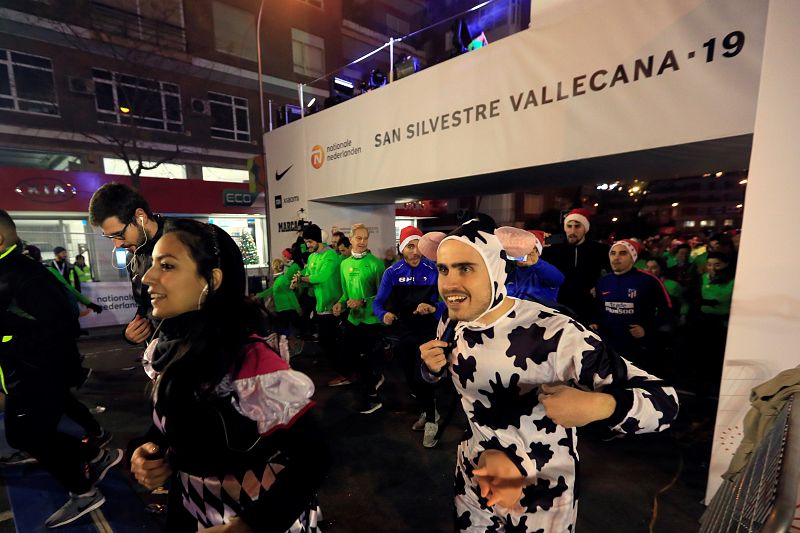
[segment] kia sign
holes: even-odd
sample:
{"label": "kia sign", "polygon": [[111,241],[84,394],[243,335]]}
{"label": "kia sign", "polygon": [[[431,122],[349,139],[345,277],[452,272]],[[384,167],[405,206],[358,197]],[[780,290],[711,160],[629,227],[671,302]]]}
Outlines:
{"label": "kia sign", "polygon": [[71,184],[58,179],[46,177],[34,177],[18,182],[15,188],[15,192],[20,195],[31,201],[45,203],[53,203],[64,202],[72,199],[77,193],[77,189]]}
{"label": "kia sign", "polygon": [[248,207],[253,205],[257,199],[258,193],[253,193],[246,190],[223,190],[223,202],[225,207]]}

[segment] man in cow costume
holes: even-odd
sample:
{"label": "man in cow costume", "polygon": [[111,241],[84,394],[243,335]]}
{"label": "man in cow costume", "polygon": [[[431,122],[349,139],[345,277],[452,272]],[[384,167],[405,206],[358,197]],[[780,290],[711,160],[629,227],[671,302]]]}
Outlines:
{"label": "man in cow costume", "polygon": [[489,217],[471,220],[442,240],[440,244],[420,241],[420,249],[438,263],[440,293],[448,308],[438,327],[437,339],[420,346],[424,377],[432,382],[442,378],[446,370],[450,373],[470,425],[458,449],[455,485],[456,529],[460,531],[520,531],[545,533],[573,531],[577,517],[576,472],[578,462],[576,428],[593,422],[625,435],[665,430],[677,415],[678,402],[675,390],[606,349],[600,337],[570,317],[540,303],[509,298],[504,290],[507,273],[515,266],[505,258],[528,246],[526,233],[509,227],[496,229]]}

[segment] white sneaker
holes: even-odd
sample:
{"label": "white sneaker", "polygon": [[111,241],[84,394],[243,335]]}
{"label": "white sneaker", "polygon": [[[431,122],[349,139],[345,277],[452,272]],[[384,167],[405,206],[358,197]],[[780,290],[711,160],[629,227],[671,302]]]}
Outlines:
{"label": "white sneaker", "polygon": [[[424,431],[425,425],[427,421],[425,412],[422,412],[420,416],[414,423],[411,428],[414,431]],[[437,409],[435,412],[435,421],[438,425],[441,417]]]}
{"label": "white sneaker", "polygon": [[100,491],[93,488],[90,492],[83,495],[77,495],[70,493],[70,499],[59,509],[49,517],[45,523],[46,528],[56,528],[70,523],[103,505],[106,500]]}
{"label": "white sneaker", "polygon": [[423,446],[427,448],[431,448],[435,446],[438,441],[437,437],[438,429],[438,424],[434,422],[426,422],[424,427]]}

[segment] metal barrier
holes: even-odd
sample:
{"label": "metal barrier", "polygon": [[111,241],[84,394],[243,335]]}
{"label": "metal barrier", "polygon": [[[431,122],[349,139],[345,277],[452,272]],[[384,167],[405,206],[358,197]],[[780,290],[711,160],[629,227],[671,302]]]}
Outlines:
{"label": "metal barrier", "polygon": [[800,393],[795,393],[777,416],[773,426],[765,436],[736,482],[724,481],[701,518],[701,533],[732,533],[736,532],[783,533],[791,531],[795,516],[800,480],[800,404],[793,409],[793,404],[799,401]]}

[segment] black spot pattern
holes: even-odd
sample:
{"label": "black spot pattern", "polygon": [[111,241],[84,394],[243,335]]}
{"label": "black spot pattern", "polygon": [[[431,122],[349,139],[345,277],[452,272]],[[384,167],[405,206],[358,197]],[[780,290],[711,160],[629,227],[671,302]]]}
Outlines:
{"label": "black spot pattern", "polygon": [[462,495],[466,495],[466,481],[463,473],[461,469],[457,469],[457,472],[455,476],[454,485],[454,492],[456,496]]}
{"label": "black spot pattern", "polygon": [[472,421],[481,426],[497,429],[503,429],[511,427],[520,428],[520,420],[522,416],[530,415],[534,407],[539,404],[536,388],[532,389],[526,393],[522,394],[519,386],[520,374],[512,374],[507,386],[503,386],[500,372],[495,372],[495,381],[490,380],[489,384],[492,390],[490,391],[479,389],[479,392],[487,398],[489,406],[485,406],[480,400],[473,403],[473,410]]}
{"label": "black spot pattern", "polygon": [[476,370],[477,364],[475,357],[471,356],[464,358],[463,354],[459,353],[457,357],[457,363],[452,368],[454,373],[457,375],[462,388],[466,388],[468,381],[474,381],[474,375]]}
{"label": "black spot pattern", "polygon": [[557,425],[552,420],[545,416],[541,419],[537,420],[534,420],[534,424],[539,431],[544,430],[546,434],[555,433],[557,429]]}
{"label": "black spot pattern", "polygon": [[491,525],[487,526],[486,533],[499,533],[502,529],[502,520],[498,517],[493,515],[490,519],[491,521]]}
{"label": "black spot pattern", "polygon": [[538,319],[545,319],[554,317],[556,315],[546,311],[541,310],[543,311],[539,311]]}
{"label": "black spot pattern", "polygon": [[[479,445],[485,450],[496,450],[504,452],[526,478],[529,475],[523,466],[522,460],[517,453],[517,448],[515,444],[511,444],[507,446],[502,445],[496,436],[492,436],[488,441],[480,441]],[[472,471],[468,475],[472,478]]]}
{"label": "black spot pattern", "polygon": [[549,444],[538,442],[532,442],[530,448],[528,455],[534,460],[538,471],[541,471],[543,467],[547,464],[554,454]]}
{"label": "black spot pattern", "polygon": [[471,520],[471,515],[469,511],[465,511],[465,512],[457,516],[455,526],[457,531],[464,531],[468,529],[472,525]]}
{"label": "black spot pattern", "polygon": [[494,339],[495,331],[494,333],[494,328],[487,328],[489,329],[475,331],[468,329],[464,329],[462,333],[464,341],[466,342],[469,348],[472,348],[479,344],[484,344],[483,336],[486,336],[487,339]]}
{"label": "black spot pattern", "polygon": [[632,417],[628,417],[620,426],[623,432],[627,434],[633,434],[643,429],[639,424],[639,422],[636,418]]}
{"label": "black spot pattern", "polygon": [[549,354],[557,350],[559,342],[564,330],[560,330],[549,339],[543,339],[547,329],[534,323],[528,327],[520,326],[514,328],[508,336],[509,344],[506,355],[514,358],[514,366],[524,370],[528,370],[528,361],[530,360],[537,365],[544,364],[548,359]]}
{"label": "black spot pattern", "polygon": [[564,476],[559,476],[556,485],[551,488],[549,480],[542,478],[537,479],[536,483],[523,488],[523,496],[520,502],[529,512],[535,512],[537,507],[545,511],[551,509],[554,503],[554,500],[561,496],[568,488]]}
{"label": "black spot pattern", "polygon": [[664,425],[671,424],[677,415],[679,407],[676,399],[668,394],[662,389],[658,387],[652,387],[642,393],[642,396],[651,402],[656,413],[659,415],[657,425],[657,429]]}
{"label": "black spot pattern", "polygon": [[579,458],[574,447],[573,432],[576,431],[572,428],[566,428],[566,437],[557,441],[559,445],[567,448],[569,454],[573,461],[575,472],[575,476],[573,482],[573,490],[574,502],[576,502],[579,495],[580,483],[580,479],[578,475],[579,464]]}
{"label": "black spot pattern", "polygon": [[581,368],[578,383],[592,387],[595,373],[601,380],[606,378],[612,372],[606,356],[603,343],[600,339],[589,335],[584,340],[591,347],[582,352],[580,358],[581,364]]}
{"label": "black spot pattern", "polygon": [[[507,515],[505,529],[505,533],[530,533],[527,528],[526,524],[527,522],[528,516],[523,515],[520,519],[519,523],[514,526],[511,515]],[[538,529],[535,533],[544,533],[544,529]]]}
{"label": "black spot pattern", "polygon": [[573,319],[569,319],[569,324],[575,327],[578,331],[583,332],[587,331],[587,328],[584,326],[579,322]]}
{"label": "black spot pattern", "polygon": [[516,311],[512,310],[512,312],[511,310],[507,316],[509,319],[513,319],[516,318]]}

